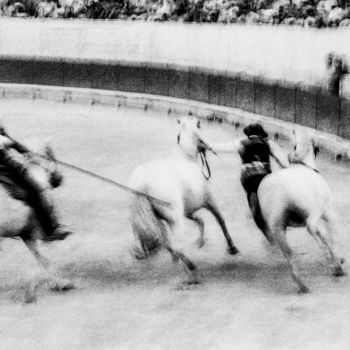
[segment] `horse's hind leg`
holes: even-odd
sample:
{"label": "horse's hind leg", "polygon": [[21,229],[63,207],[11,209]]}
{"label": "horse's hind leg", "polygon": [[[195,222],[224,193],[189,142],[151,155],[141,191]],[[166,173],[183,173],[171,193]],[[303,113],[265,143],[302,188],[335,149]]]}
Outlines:
{"label": "horse's hind leg", "polygon": [[298,268],[294,261],[292,251],[288,244],[286,237],[285,229],[281,227],[273,231],[272,236],[274,241],[277,242],[284,256],[287,260],[290,268],[292,278],[295,281],[298,286],[298,292],[301,293],[307,293],[310,291],[307,287],[302,281],[300,277],[300,273]]}
{"label": "horse's hind leg", "polygon": [[181,252],[172,248],[170,245],[166,245],[165,248],[172,256],[174,260],[174,261],[181,260],[183,263],[189,275],[189,278],[184,282],[187,284],[198,284],[199,280],[197,274],[197,269],[193,262],[189,259]]}
{"label": "horse's hind leg", "polygon": [[197,240],[198,249],[203,247],[205,243],[204,232],[204,222],[202,218],[195,214],[193,214],[188,218],[193,221],[197,224],[197,225],[199,229],[199,236]]}
{"label": "horse's hind leg", "polygon": [[228,249],[229,253],[233,255],[239,253],[239,252],[238,248],[234,245],[233,241],[227,229],[225,221],[220,212],[216,204],[213,200],[214,199],[210,199],[206,204],[206,208],[213,214],[216,219],[222,230],[228,245]]}
{"label": "horse's hind leg", "polygon": [[[320,221],[308,219],[307,224],[307,228],[312,237],[313,237],[323,251],[328,261],[331,266],[334,276],[343,276],[344,274],[341,264],[339,260],[336,256],[330,244],[321,232],[320,227]],[[326,216],[323,216],[327,224],[328,228],[330,228],[330,222],[327,221]]]}
{"label": "horse's hind leg", "polygon": [[[195,264],[189,259],[181,252],[173,248],[168,238],[169,236],[166,231],[163,235],[164,239],[162,241],[162,247],[166,249],[171,255],[174,261],[181,260],[185,267],[185,271],[188,273],[189,277],[185,282],[187,284],[198,284],[199,282],[197,274],[197,270]],[[175,222],[167,223],[162,220],[162,229],[167,231],[170,229],[174,234],[174,232],[182,229],[181,221],[177,223]]]}

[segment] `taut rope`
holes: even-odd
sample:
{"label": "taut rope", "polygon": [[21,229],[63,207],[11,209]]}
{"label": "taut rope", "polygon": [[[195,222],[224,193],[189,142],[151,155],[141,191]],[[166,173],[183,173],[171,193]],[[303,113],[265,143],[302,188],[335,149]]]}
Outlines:
{"label": "taut rope", "polygon": [[[147,194],[133,189],[127,186],[90,171],[76,166],[59,160],[55,159],[56,162],[61,165],[67,168],[69,168],[76,171],[88,176],[95,178],[102,181],[113,185],[123,190],[134,194],[138,196],[143,197],[155,202],[164,206],[170,206],[170,203],[167,202],[159,199]],[[31,152],[34,154],[42,158],[47,159],[48,159],[48,157],[44,155],[35,152]]]}

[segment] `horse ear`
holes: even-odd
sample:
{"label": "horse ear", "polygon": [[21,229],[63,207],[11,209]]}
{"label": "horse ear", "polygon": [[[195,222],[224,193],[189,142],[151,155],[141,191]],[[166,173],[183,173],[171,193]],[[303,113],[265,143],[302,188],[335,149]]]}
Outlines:
{"label": "horse ear", "polygon": [[48,142],[45,146],[45,153],[47,157],[53,161],[57,161],[56,160],[55,154],[50,144]]}
{"label": "horse ear", "polygon": [[312,139],[312,145],[314,153],[315,159],[317,155],[319,153],[320,149],[315,139],[313,137]]}

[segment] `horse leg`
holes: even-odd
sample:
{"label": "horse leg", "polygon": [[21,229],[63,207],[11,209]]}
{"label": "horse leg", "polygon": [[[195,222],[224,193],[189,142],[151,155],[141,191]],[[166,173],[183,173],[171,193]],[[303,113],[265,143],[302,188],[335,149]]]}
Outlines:
{"label": "horse leg", "polygon": [[196,243],[197,243],[199,249],[203,247],[205,243],[204,232],[204,222],[202,218],[195,214],[193,214],[188,218],[193,221],[198,225],[200,235],[199,236]]}
{"label": "horse leg", "polygon": [[327,229],[329,240],[329,244],[332,248],[332,250],[338,252],[334,255],[338,257],[340,264],[344,264],[345,260],[342,255],[342,249],[340,249],[339,240],[339,234],[337,220],[337,216],[334,210],[334,208],[330,207],[328,207],[323,214],[322,218],[324,221]]}
{"label": "horse leg", "polygon": [[185,282],[187,284],[198,284],[199,280],[197,274],[197,269],[194,263],[189,259],[181,252],[177,250],[176,250],[169,245],[166,245],[165,248],[171,255],[174,261],[176,261],[181,260],[185,267],[187,273],[188,271],[189,277]]}
{"label": "horse leg", "polygon": [[[185,271],[188,273],[189,277],[185,282],[187,284],[198,284],[199,282],[197,274],[197,270],[195,264],[181,252],[173,248],[170,243],[169,239],[164,239],[162,242],[162,246],[170,253],[174,261],[181,260],[185,267]],[[162,222],[164,230],[169,230],[173,232],[178,231],[183,229],[183,225],[175,221],[165,223],[164,221]],[[164,233],[163,237],[168,237],[170,236]]]}
{"label": "horse leg", "polygon": [[[344,272],[341,266],[340,262],[333,251],[330,244],[321,232],[320,228],[320,224],[319,220],[313,220],[309,218],[307,221],[307,227],[308,231],[318,244],[326,256],[327,260],[331,267],[333,272],[332,272],[334,276],[343,276]],[[327,226],[329,226],[329,222],[327,222]]]}
{"label": "horse leg", "polygon": [[25,295],[25,303],[31,303],[36,301],[36,296],[38,288],[42,285],[47,282],[48,278],[49,261],[43,256],[40,254],[38,250],[36,241],[32,239],[28,238],[22,238],[24,242],[30,251],[36,259],[41,267],[42,267],[45,273],[43,278],[32,280],[29,282],[26,288]]}
{"label": "horse leg", "polygon": [[65,279],[54,277],[54,275],[51,271],[51,266],[48,259],[46,258],[39,252],[36,239],[29,235],[25,235],[21,237],[23,241],[36,259],[39,263],[45,273],[44,278],[38,279],[40,280],[31,281],[26,289],[25,302],[27,303],[36,302],[36,293],[39,287],[44,284],[48,283],[51,290],[60,291],[64,291],[69,290],[74,288],[74,285],[69,281]]}
{"label": "horse leg", "polygon": [[220,212],[216,204],[212,198],[210,198],[207,202],[205,207],[213,214],[216,219],[222,230],[228,245],[228,252],[233,255],[239,253],[239,252],[238,248],[234,245],[233,241],[227,229],[225,221]]}
{"label": "horse leg", "polygon": [[287,242],[285,229],[281,227],[278,228],[272,231],[272,236],[274,241],[277,242],[282,252],[282,253],[287,260],[290,268],[291,276],[298,286],[298,292],[301,293],[307,293],[310,291],[302,281],[300,277],[300,273],[298,268],[294,261],[293,260],[293,256],[292,251]]}

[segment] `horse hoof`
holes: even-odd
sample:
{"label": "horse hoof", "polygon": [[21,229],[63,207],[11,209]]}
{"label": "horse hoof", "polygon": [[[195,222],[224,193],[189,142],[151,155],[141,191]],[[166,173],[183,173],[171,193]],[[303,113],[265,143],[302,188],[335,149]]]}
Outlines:
{"label": "horse hoof", "polygon": [[239,253],[239,250],[234,246],[228,248],[228,253],[231,255],[235,255]]}
{"label": "horse hoof", "polygon": [[75,289],[75,285],[71,282],[67,282],[67,283],[61,286],[61,291],[67,291]]}
{"label": "horse hoof", "polygon": [[133,247],[135,248],[130,249],[130,253],[135,259],[139,260],[143,260],[147,258],[146,254],[138,247]]}
{"label": "horse hoof", "polygon": [[300,286],[298,292],[300,294],[305,294],[310,293],[310,292],[309,288],[304,285],[302,286]]}
{"label": "horse hoof", "polygon": [[341,266],[338,266],[334,268],[333,272],[333,276],[338,277],[344,276],[345,273],[344,272]]}
{"label": "horse hoof", "polygon": [[37,297],[36,297],[35,293],[34,293],[27,291],[26,292],[24,298],[24,303],[27,304],[35,303],[37,301]]}
{"label": "horse hoof", "polygon": [[196,246],[200,249],[204,247],[205,243],[205,241],[201,239],[199,239],[196,244],[198,245]]}
{"label": "horse hoof", "polygon": [[75,287],[73,283],[69,281],[63,281],[65,282],[60,281],[62,282],[55,282],[50,288],[50,290],[57,292],[63,292],[71,290],[75,288]]}
{"label": "horse hoof", "polygon": [[190,279],[184,282],[185,285],[196,285],[200,284],[200,282],[198,278],[192,278],[194,279]]}

